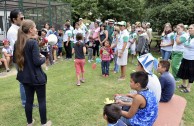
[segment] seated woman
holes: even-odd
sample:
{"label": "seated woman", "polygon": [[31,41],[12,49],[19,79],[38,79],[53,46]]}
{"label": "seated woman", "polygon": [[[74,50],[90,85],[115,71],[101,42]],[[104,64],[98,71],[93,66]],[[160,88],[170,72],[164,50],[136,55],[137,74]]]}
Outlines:
{"label": "seated woman", "polygon": [[11,59],[12,59],[13,51],[13,50],[9,44],[9,41],[6,39],[4,39],[3,42],[3,46],[4,46],[2,50],[2,55],[3,59],[6,59],[7,63],[8,68],[9,67]]}

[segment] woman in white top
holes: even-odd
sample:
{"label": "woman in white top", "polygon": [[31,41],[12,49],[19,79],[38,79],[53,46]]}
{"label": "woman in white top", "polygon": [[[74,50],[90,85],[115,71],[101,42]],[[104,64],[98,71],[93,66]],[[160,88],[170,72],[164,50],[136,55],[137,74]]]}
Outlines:
{"label": "woman in white top", "polygon": [[[183,84],[178,87],[183,89],[180,91],[186,93],[187,93],[191,91],[191,85],[194,81],[194,66],[193,68],[194,64],[194,24],[191,24],[189,27],[189,32],[190,36],[186,37],[181,37],[180,40],[183,44],[184,43],[183,59],[182,60],[181,65],[178,72],[177,76],[183,80]],[[188,82],[186,85],[186,80],[188,80]]]}
{"label": "woman in white top", "polygon": [[180,80],[179,79],[177,76],[178,68],[179,70],[180,65],[183,55],[184,46],[183,43],[182,44],[180,40],[181,36],[185,36],[187,35],[184,31],[184,25],[182,24],[178,24],[176,28],[177,30],[177,31],[174,36],[174,42],[172,52],[172,56],[171,54],[172,60],[171,64],[172,72],[172,73],[176,81]]}
{"label": "woman in white top", "polygon": [[172,49],[174,35],[172,31],[172,28],[170,23],[166,23],[164,28],[164,32],[162,34],[162,38],[161,45],[160,43],[161,49],[162,59],[164,60],[168,60],[170,58]]}

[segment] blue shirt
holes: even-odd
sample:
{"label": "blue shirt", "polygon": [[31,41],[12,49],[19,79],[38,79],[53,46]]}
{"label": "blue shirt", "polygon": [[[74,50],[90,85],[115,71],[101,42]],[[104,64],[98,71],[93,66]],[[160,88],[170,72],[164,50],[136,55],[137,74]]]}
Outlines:
{"label": "blue shirt", "polygon": [[58,47],[63,47],[63,37],[58,36]]}
{"label": "blue shirt", "polygon": [[106,126],[127,126],[123,121],[119,119],[115,124],[110,124],[110,123]]}
{"label": "blue shirt", "polygon": [[138,94],[143,96],[145,98],[146,102],[146,104],[145,108],[139,108],[139,109],[135,115],[131,118],[129,120],[129,124],[133,126],[152,126],[156,119],[158,115],[158,105],[157,100],[154,94],[151,90],[147,89],[145,90],[141,90],[143,91],[138,92]]}
{"label": "blue shirt", "polygon": [[175,89],[175,85],[176,83],[174,78],[171,73],[167,72],[164,72],[159,78],[159,79],[161,86],[162,91],[161,96],[160,102],[168,102],[172,97],[174,93]]}

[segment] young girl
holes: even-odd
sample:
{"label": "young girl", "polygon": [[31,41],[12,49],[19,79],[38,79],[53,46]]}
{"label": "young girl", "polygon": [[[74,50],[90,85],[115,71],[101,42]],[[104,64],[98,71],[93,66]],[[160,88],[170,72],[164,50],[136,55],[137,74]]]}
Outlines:
{"label": "young girl", "polygon": [[[79,33],[76,35],[76,39],[77,41],[72,50],[72,54],[75,53],[75,62],[76,74],[77,82],[77,86],[80,86],[80,82],[84,83],[85,82],[84,77],[84,72],[85,58],[86,48],[84,44],[83,42],[82,44],[83,36],[81,33]],[[81,76],[80,78],[80,74],[81,72]]]}
{"label": "young girl", "polygon": [[105,46],[101,48],[100,53],[102,62],[101,62],[102,76],[107,77],[109,76],[109,68],[111,57],[111,56],[113,53],[111,47],[110,49],[109,41],[106,41],[105,44]]}
{"label": "young girl", "polygon": [[63,42],[63,38],[62,37],[63,33],[61,32],[59,32],[58,41],[58,55],[57,53],[58,57],[56,58],[60,58],[58,59],[62,58],[62,54]]}
{"label": "young girl", "polygon": [[91,35],[89,38],[89,40],[86,44],[86,45],[88,49],[88,61],[90,64],[92,60],[93,61],[92,59],[93,51],[93,41],[94,41]]}
{"label": "young girl", "polygon": [[3,46],[4,46],[2,50],[2,55],[3,59],[6,59],[8,67],[10,66],[10,60],[12,59],[13,51],[12,47],[9,45],[9,41],[6,39],[4,40],[3,41]]}
{"label": "young girl", "polygon": [[124,111],[120,112],[123,117],[121,117],[121,120],[128,125],[132,126],[136,125],[141,126],[152,126],[156,119],[158,114],[158,104],[155,96],[153,92],[147,88],[146,88],[148,81],[148,75],[144,72],[136,72],[131,74],[131,76],[130,85],[131,89],[138,91],[136,95],[131,95],[131,96],[133,99],[132,103],[130,102],[131,103],[124,102],[120,100],[116,101],[118,103],[123,106],[130,106],[130,108],[128,112]]}

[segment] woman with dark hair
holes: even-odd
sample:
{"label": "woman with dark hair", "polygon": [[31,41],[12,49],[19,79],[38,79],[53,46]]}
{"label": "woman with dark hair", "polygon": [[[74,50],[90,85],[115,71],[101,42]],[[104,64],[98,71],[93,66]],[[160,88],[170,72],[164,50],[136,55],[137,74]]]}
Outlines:
{"label": "woman with dark hair", "polygon": [[[100,27],[100,32],[98,36],[99,41],[101,46],[104,46],[104,44],[108,39],[108,31],[106,29],[106,25],[105,24],[101,24]],[[110,44],[110,43],[109,42],[109,44]]]}
{"label": "woman with dark hair", "polygon": [[[180,39],[182,43],[184,43],[183,59],[182,59],[180,67],[178,72],[177,77],[181,78],[183,82],[183,84],[178,87],[183,89],[180,91],[184,93],[189,93],[191,90],[191,86],[194,81],[194,66],[193,68],[194,62],[194,24],[191,24],[189,27],[189,34],[191,34],[187,37],[181,37]],[[188,81],[186,85],[186,83],[187,79]]]}
{"label": "woman with dark hair", "polygon": [[22,24],[18,31],[18,38],[15,44],[14,56],[14,60],[16,63],[18,67],[17,80],[23,84],[25,89],[26,97],[25,112],[27,120],[27,126],[33,126],[32,112],[32,108],[34,99],[34,95],[36,91],[39,106],[39,110],[41,121],[41,125],[44,126],[51,126],[51,121],[47,122],[46,111],[46,88],[47,78],[41,67],[42,63],[43,65],[46,59],[44,55],[40,54],[37,40],[34,40],[38,37],[35,23],[31,20],[24,20]]}
{"label": "woman with dark hair", "polygon": [[100,43],[98,37],[100,31],[99,22],[95,22],[94,25],[95,27],[93,33],[94,44],[93,53],[93,60],[95,60],[96,52],[98,57],[99,57],[99,47]]}
{"label": "woman with dark hair", "polygon": [[172,47],[174,42],[173,38],[174,40],[174,33],[172,32],[172,28],[170,23],[166,23],[164,29],[163,33],[162,34],[162,38],[161,38],[162,40],[160,45],[161,49],[162,59],[164,60],[168,60],[170,58],[172,50]]}
{"label": "woman with dark hair", "polygon": [[72,31],[70,29],[70,23],[65,23],[64,27],[65,29],[63,37],[64,46],[66,53],[66,59],[71,59],[72,58],[72,54],[71,39],[70,39],[72,36]]}

